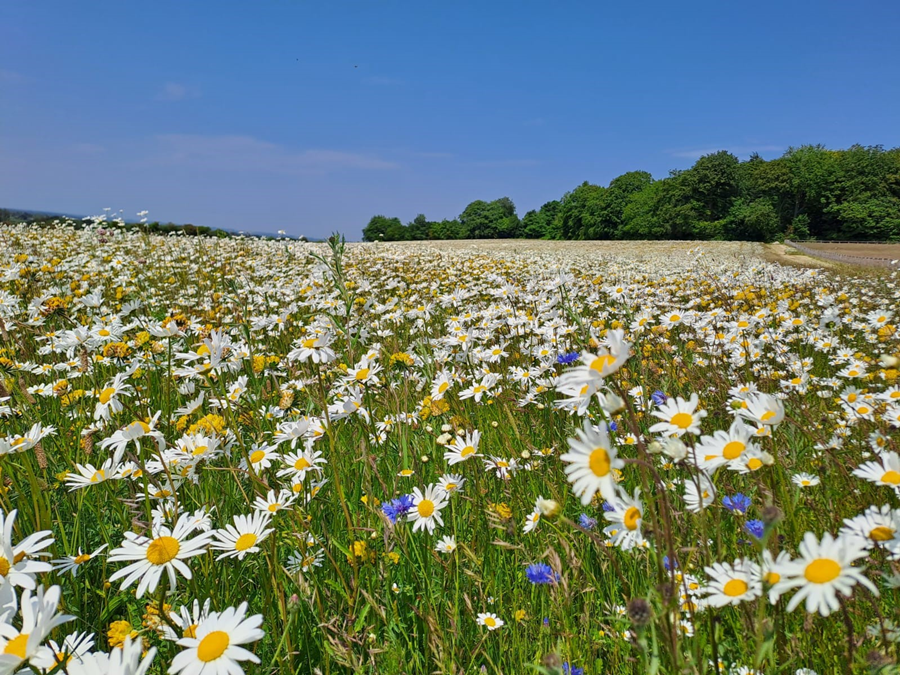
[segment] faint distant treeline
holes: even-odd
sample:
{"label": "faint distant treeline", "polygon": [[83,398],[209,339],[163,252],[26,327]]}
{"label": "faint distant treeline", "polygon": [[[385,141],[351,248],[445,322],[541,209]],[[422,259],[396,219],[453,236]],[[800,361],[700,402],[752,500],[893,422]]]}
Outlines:
{"label": "faint distant treeline", "polygon": [[519,218],[513,201],[506,197],[488,202],[478,200],[470,203],[455,220],[429,221],[423,213],[405,225],[397,218],[375,215],[363,230],[364,241],[507,238],[562,239],[710,239],[772,241],[786,237],[794,239],[900,240],[900,147],[886,150],[881,146],[853,146],[845,150],[830,150],[820,145],[791,148],[778,159],[767,161],[755,154],[744,162],[725,150],[701,157],[690,169],[671,171],[668,177],[655,181],[647,171],[632,171],[615,178],[605,187],[585,182],[564,195]]}

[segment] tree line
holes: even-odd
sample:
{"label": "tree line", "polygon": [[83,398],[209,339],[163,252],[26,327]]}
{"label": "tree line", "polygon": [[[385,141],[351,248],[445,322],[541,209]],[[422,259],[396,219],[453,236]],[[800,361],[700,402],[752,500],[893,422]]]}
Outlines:
{"label": "tree line", "polygon": [[430,221],[422,213],[405,225],[399,219],[376,214],[363,229],[363,241],[509,238],[560,239],[712,239],[770,241],[786,238],[800,239],[900,240],[900,148],[855,145],[845,150],[830,150],[819,144],[788,149],[780,158],[766,161],[756,153],[744,162],[725,150],[700,157],[689,170],[672,170],[667,178],[656,180],[646,171],[632,171],[617,177],[604,187],[586,181],[564,195],[518,217],[514,203],[507,196],[490,202],[479,200],[470,203],[455,220]]}

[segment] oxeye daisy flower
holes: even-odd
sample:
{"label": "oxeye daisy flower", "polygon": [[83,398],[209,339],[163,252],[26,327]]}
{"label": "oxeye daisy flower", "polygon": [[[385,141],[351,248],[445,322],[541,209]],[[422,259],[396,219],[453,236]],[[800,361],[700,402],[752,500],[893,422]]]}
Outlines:
{"label": "oxeye daisy flower", "polygon": [[618,493],[612,502],[612,509],[604,511],[604,517],[612,524],[604,528],[604,533],[608,534],[613,545],[626,550],[645,544],[645,540],[641,532],[641,526],[643,518],[643,506],[639,497],[641,488],[636,488],[633,497],[625,493]]}
{"label": "oxeye daisy flower", "polygon": [[615,495],[615,471],[624,467],[624,461],[618,458],[615,449],[611,444],[605,427],[596,428],[586,419],[582,429],[576,430],[577,438],[568,439],[570,451],[560,456],[561,460],[567,463],[565,470],[575,495],[580,497],[582,505],[588,505],[598,491],[604,499],[611,500]]}
{"label": "oxeye daisy flower", "polygon": [[763,393],[755,393],[745,399],[746,406],[737,410],[737,414],[759,425],[775,427],[783,421],[785,413],[783,404],[779,399],[769,394]]}
{"label": "oxeye daisy flower", "polygon": [[696,448],[692,453],[698,466],[708,472],[713,472],[720,467],[739,460],[743,453],[756,447],[752,442],[754,434],[741,420],[735,420],[727,432],[720,430],[714,432],[712,436],[702,436]]}
{"label": "oxeye daisy flower", "polygon": [[797,486],[801,488],[816,486],[821,482],[819,477],[808,473],[798,473],[792,475],[791,480]]}
{"label": "oxeye daisy flower", "polygon": [[812,532],[806,532],[799,548],[800,558],[774,565],[773,569],[781,578],[774,588],[780,592],[797,589],[786,609],[791,612],[804,601],[807,612],[827,616],[839,608],[838,592],[845,597],[850,597],[853,588],[858,582],[878,596],[878,589],[863,573],[863,568],[852,567],[853,562],[866,556],[866,550],[857,540],[843,537],[834,538],[830,533],[825,533],[820,542]]}
{"label": "oxeye daisy flower", "polygon": [[280,489],[277,493],[273,490],[269,490],[266,497],[257,497],[253,505],[254,509],[271,515],[283,509],[290,508],[297,498],[290,490],[284,489]]}
{"label": "oxeye daisy flower", "polygon": [[55,665],[59,664],[65,667],[74,660],[80,661],[82,657],[90,652],[94,644],[94,637],[87,633],[81,632],[77,632],[66,636],[61,645],[54,640],[48,640],[48,645],[54,656]]}
{"label": "oxeye daisy flower", "polygon": [[860,545],[868,549],[879,547],[887,550],[889,556],[895,559],[900,558],[900,509],[892,509],[888,504],[880,507],[871,506],[863,513],[853,518],[844,520],[844,525],[839,534],[850,539],[857,540]]}
{"label": "oxeye daisy flower", "polygon": [[49,531],[40,531],[29,535],[15,546],[12,541],[13,529],[17,514],[17,510],[13,510],[7,516],[0,511],[0,532],[3,536],[0,540],[0,586],[9,585],[31,589],[35,588],[35,575],[50,571],[53,566],[49,563],[31,559],[53,543],[53,534]]}
{"label": "oxeye daisy flower", "polygon": [[493,613],[478,613],[476,621],[479,625],[487,627],[491,631],[495,630],[503,626],[505,622]]}
{"label": "oxeye daisy flower", "polygon": [[141,598],[147,590],[152,593],[156,590],[161,574],[166,571],[169,582],[169,589],[175,590],[177,583],[176,572],[188,579],[192,578],[191,570],[184,561],[205,552],[211,538],[211,533],[202,533],[191,539],[188,538],[194,529],[189,515],[182,514],[172,529],[163,524],[153,524],[150,538],[126,531],[122,546],[111,551],[108,560],[112,562],[132,561],[131,564],[116,572],[110,578],[111,582],[124,578],[121,588],[125,589],[140,578],[135,597]]}
{"label": "oxeye daisy flower", "polygon": [[311,553],[308,550],[304,553],[297,551],[291,554],[286,563],[285,567],[290,574],[297,574],[301,572],[305,573],[309,571],[314,567],[321,567],[324,560],[325,554],[324,549],[320,548],[316,551]]}
{"label": "oxeye daisy flower", "polygon": [[294,452],[286,454],[281,457],[281,461],[286,465],[286,468],[279,470],[277,474],[279,477],[284,476],[290,476],[292,481],[299,480],[303,480],[309,472],[321,472],[321,465],[328,462],[323,456],[321,451],[313,450],[311,444],[307,442],[307,448],[302,452]]}
{"label": "oxeye daisy flower", "polygon": [[444,458],[451,466],[462,462],[472,457],[479,457],[478,448],[481,434],[477,429],[470,433],[466,433],[464,437],[456,437],[452,443],[446,446],[446,451],[444,454]]}
{"label": "oxeye daisy flower", "polygon": [[650,414],[662,420],[650,427],[649,432],[679,437],[687,433],[700,434],[700,421],[707,416],[706,410],[696,410],[700,400],[697,394],[693,393],[688,401],[679,396],[673,399],[669,399]]}
{"label": "oxeye daisy flower", "polygon": [[71,572],[73,577],[76,577],[82,565],[90,561],[100,553],[107,548],[107,544],[104,544],[90,553],[83,553],[80,547],[78,550],[78,554],[74,556],[69,556],[51,561],[54,570],[59,574]]}
{"label": "oxeye daisy flower", "polygon": [[594,384],[619,370],[629,357],[630,353],[631,343],[624,340],[624,331],[616,329],[609,332],[606,341],[606,347],[600,349],[596,354],[588,352],[582,353],[580,357],[582,365],[567,370],[559,377],[557,388],[565,393],[574,393],[580,391],[585,385]]}
{"label": "oxeye daisy flower", "polygon": [[888,451],[880,454],[879,461],[875,461],[865,462],[852,472],[854,475],[880,486],[885,486],[893,488],[896,491],[900,492],[900,455],[892,451]]}
{"label": "oxeye daisy flower", "polygon": [[19,613],[21,621],[21,628],[16,628],[12,622],[0,622],[0,672],[12,673],[27,662],[31,666],[40,669],[50,669],[56,664],[55,653],[42,644],[54,628],[77,617],[57,613],[61,590],[59,586],[53,586],[46,590],[40,586],[32,597],[31,589],[24,589],[19,604]]}
{"label": "oxeye daisy flower", "polygon": [[212,612],[196,627],[195,636],[182,638],[176,643],[186,649],[175,656],[168,671],[172,675],[183,672],[187,675],[235,674],[243,672],[238,663],[242,661],[260,663],[259,658],[241,646],[262,639],[265,634],[260,628],[263,618],[260,614],[247,617],[247,603],[243,602],[237,608],[231,607],[221,612]]}
{"label": "oxeye daisy flower", "polygon": [[190,610],[186,605],[182,605],[178,611],[169,611],[168,615],[171,622],[180,629],[177,633],[166,622],[161,625],[163,639],[174,642],[186,637],[196,637],[196,628],[209,616],[211,599],[206,599],[201,607],[199,600],[195,599]]}
{"label": "oxeye daisy flower", "polygon": [[444,553],[451,553],[457,550],[457,543],[455,537],[451,535],[442,538],[436,543],[435,548],[436,551]]}
{"label": "oxeye daisy flower", "polygon": [[273,529],[267,528],[271,514],[267,511],[258,511],[250,515],[234,515],[233,524],[229,524],[224,528],[214,531],[215,541],[211,544],[211,549],[225,551],[215,559],[220,560],[224,558],[235,557],[242,560],[247,554],[259,552],[258,544],[267,538]]}
{"label": "oxeye daisy flower", "polygon": [[247,458],[242,458],[239,467],[245,471],[251,468],[258,474],[271,466],[273,460],[278,458],[276,446],[264,444],[254,443],[249,450]]}
{"label": "oxeye daisy flower", "polygon": [[413,523],[413,533],[424,528],[431,534],[437,525],[443,526],[443,521],[440,512],[447,504],[447,494],[435,484],[427,486],[424,493],[418,488],[413,489],[413,505],[407,514],[407,519]]}
{"label": "oxeye daisy flower", "polygon": [[754,600],[762,594],[762,586],[754,578],[754,564],[747,560],[740,559],[731,564],[718,562],[704,569],[709,580],[704,589],[706,597],[705,601],[711,606],[718,607],[738,604],[742,602]]}
{"label": "oxeye daisy flower", "polygon": [[119,468],[113,464],[113,458],[107,459],[98,469],[91,464],[84,465],[78,464],[75,465],[76,472],[69,471],[66,476],[65,482],[71,491],[102,483],[109,479],[117,478]]}
{"label": "oxeye daisy flower", "polygon": [[449,495],[452,494],[462,493],[466,480],[466,479],[457,474],[445,474],[439,477],[438,482],[439,487]]}
{"label": "oxeye daisy flower", "polygon": [[704,472],[700,472],[699,476],[688,478],[684,480],[684,486],[685,490],[684,499],[687,509],[692,512],[699,512],[714,502],[716,497],[716,489],[708,475]]}

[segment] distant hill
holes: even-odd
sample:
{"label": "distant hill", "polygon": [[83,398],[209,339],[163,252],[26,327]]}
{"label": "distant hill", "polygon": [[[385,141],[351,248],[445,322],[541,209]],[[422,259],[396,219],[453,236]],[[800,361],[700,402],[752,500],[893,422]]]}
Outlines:
{"label": "distant hill", "polygon": [[[242,232],[221,228],[214,228],[189,224],[161,223],[157,221],[142,223],[132,220],[125,220],[123,225],[115,225],[129,229],[140,228],[152,233],[163,234],[180,231],[190,236],[204,235],[224,238],[241,235],[249,237],[269,239],[286,238],[292,240],[308,241],[305,237],[295,237],[288,235],[283,235],[273,232]],[[23,223],[46,224],[59,219],[69,219],[75,221],[83,221],[87,216],[41,211],[10,208],[0,208],[0,223]],[[115,224],[111,221],[110,226]]]}

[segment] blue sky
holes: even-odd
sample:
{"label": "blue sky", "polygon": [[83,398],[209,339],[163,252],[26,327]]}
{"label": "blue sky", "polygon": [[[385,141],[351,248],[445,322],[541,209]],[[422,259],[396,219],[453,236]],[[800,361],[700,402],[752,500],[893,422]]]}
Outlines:
{"label": "blue sky", "polygon": [[271,0],[126,2],[3,0],[0,11],[0,205],[92,215],[109,206],[130,216],[145,208],[153,219],[318,237],[336,230],[356,239],[371,215],[381,213],[409,221],[420,211],[431,219],[454,218],[473,199],[513,198],[521,215],[587,180],[603,184],[625,171],[644,168],[659,178],[718,148],[776,158],[790,145],[821,143],[838,148],[855,143],[900,146],[900,2],[879,1],[681,2],[529,1],[440,2]]}

